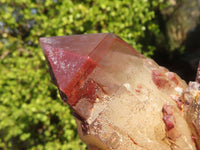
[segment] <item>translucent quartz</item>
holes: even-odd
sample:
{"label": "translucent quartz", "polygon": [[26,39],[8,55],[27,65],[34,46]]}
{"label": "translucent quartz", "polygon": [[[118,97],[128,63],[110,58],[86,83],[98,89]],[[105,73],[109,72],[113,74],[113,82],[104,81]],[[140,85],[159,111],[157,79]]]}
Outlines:
{"label": "translucent quartz", "polygon": [[87,144],[89,149],[124,149],[145,150],[149,149],[162,150],[195,150],[196,146],[192,138],[192,134],[184,117],[184,112],[182,107],[185,102],[180,99],[183,91],[187,86],[185,82],[178,77],[175,73],[170,72],[165,68],[159,66],[152,60],[146,58],[121,39],[113,34],[107,33],[105,34],[92,34],[42,38],[40,39],[43,50],[49,66],[52,81],[58,88],[63,101],[68,103],[73,110],[77,122],[79,135],[82,140]]}

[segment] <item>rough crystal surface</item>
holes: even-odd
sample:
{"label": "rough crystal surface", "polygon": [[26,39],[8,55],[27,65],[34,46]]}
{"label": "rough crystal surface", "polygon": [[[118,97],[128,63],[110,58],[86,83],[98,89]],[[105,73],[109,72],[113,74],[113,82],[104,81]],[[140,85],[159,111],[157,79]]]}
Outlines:
{"label": "rough crystal surface", "polygon": [[[189,109],[195,111],[198,109],[191,106],[189,100],[193,101],[189,90],[184,96],[187,85],[179,76],[163,67],[161,67],[152,60],[146,58],[117,36],[113,34],[108,33],[106,34],[92,34],[42,38],[40,40],[45,56],[49,66],[52,82],[59,88],[62,99],[69,104],[74,111],[74,115],[78,126],[78,132],[81,139],[87,144],[89,149],[93,150],[100,149],[114,149],[119,150],[123,149],[146,150],[148,149],[153,150],[196,150],[199,143],[194,140],[194,136],[198,141],[198,134],[190,128],[192,128],[188,122],[192,122],[200,134],[199,120],[187,121],[188,116],[192,114],[187,111]],[[187,96],[192,99],[183,98]]]}

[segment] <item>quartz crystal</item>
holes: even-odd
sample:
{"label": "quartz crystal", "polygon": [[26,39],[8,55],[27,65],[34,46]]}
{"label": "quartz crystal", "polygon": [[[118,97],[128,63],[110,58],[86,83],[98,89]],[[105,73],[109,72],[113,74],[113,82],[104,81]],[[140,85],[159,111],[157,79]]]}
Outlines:
{"label": "quartz crystal", "polygon": [[[200,127],[199,116],[194,114],[199,111],[198,104],[199,99],[194,102],[194,94],[199,92],[198,86],[188,85],[176,74],[157,64],[151,59],[145,57],[120,38],[114,34],[108,33],[103,34],[94,34],[76,35],[56,37],[46,37],[40,39],[41,45],[48,64],[52,82],[58,87],[62,100],[68,104],[73,110],[73,114],[76,120],[79,135],[82,141],[85,142],[90,150],[104,149],[117,150],[195,150],[199,148],[199,143]],[[190,84],[197,84],[197,81]]]}

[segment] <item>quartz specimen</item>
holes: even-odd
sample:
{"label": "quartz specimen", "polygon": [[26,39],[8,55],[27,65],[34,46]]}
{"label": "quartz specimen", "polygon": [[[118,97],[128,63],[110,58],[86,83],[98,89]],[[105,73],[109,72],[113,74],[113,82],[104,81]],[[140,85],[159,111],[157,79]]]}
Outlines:
{"label": "quartz specimen", "polygon": [[[105,34],[91,34],[41,38],[40,41],[48,64],[52,82],[58,87],[62,100],[67,103],[73,109],[75,118],[78,126],[78,132],[80,137],[87,145],[90,150],[102,149],[119,150],[172,150],[196,150],[199,145],[200,124],[198,114],[194,115],[199,109],[197,103],[193,104],[194,99],[191,95],[191,88],[196,88],[185,83],[179,76],[163,67],[159,66],[151,59],[146,58],[117,36],[113,34],[107,33]],[[199,85],[199,77],[197,79]]]}

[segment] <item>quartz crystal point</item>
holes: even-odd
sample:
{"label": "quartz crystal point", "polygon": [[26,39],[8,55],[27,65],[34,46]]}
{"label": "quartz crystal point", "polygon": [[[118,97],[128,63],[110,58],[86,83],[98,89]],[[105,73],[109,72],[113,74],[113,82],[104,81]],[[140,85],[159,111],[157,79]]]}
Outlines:
{"label": "quartz crystal point", "polygon": [[198,93],[199,87],[199,76],[194,84],[198,84],[193,87],[193,82],[188,86],[179,76],[163,67],[158,66],[152,59],[146,58],[121,39],[113,34],[107,33],[105,34],[91,34],[41,38],[40,40],[49,68],[52,82],[58,87],[62,100],[67,103],[73,109],[75,118],[77,123],[78,131],[81,140],[86,143],[90,150],[104,149],[117,150],[196,150],[199,144],[200,127],[199,114],[194,112],[199,112],[199,96],[194,103],[194,94]]}

